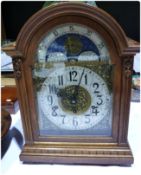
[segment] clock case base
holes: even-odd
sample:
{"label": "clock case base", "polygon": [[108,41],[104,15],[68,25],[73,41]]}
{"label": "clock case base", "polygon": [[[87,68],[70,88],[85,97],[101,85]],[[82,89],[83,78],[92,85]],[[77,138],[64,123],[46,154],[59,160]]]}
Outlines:
{"label": "clock case base", "polygon": [[62,164],[80,164],[97,165],[95,164],[104,165],[119,165],[130,166],[133,162],[133,156],[131,151],[128,145],[124,146],[112,145],[104,146],[100,145],[92,146],[85,145],[80,147],[80,146],[77,147],[72,145],[70,146],[67,145],[62,147],[60,146],[42,146],[38,144],[32,145],[30,145],[26,144],[20,156],[20,160],[26,163],[30,162],[31,163],[40,163],[57,164],[55,163]]}

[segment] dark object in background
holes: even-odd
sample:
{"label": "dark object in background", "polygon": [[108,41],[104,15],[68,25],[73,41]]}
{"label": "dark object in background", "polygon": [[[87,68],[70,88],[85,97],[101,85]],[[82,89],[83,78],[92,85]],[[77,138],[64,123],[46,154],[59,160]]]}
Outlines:
{"label": "dark object in background", "polygon": [[8,132],[9,128],[10,128],[12,119],[11,118],[10,113],[6,111],[6,110],[2,108],[1,113],[1,139],[3,139]]}
{"label": "dark object in background", "polygon": [[23,143],[23,137],[19,130],[18,129],[14,127],[11,130],[10,128],[12,120],[12,119],[9,112],[8,112],[4,109],[2,107],[1,116],[1,121],[2,119],[1,128],[1,158],[3,158],[3,157],[7,151],[10,145],[13,138],[15,138],[15,139],[17,143],[20,148],[21,149],[22,149]]}
{"label": "dark object in background", "polygon": [[[140,6],[139,2],[135,1],[105,1],[107,2],[101,1],[96,1],[97,6],[102,9],[106,11],[114,17],[121,26],[128,37],[129,37],[137,41],[139,41],[140,37],[140,25],[139,23],[140,19],[140,15],[139,10]],[[7,38],[15,40],[20,30],[27,20],[35,13],[42,8],[45,2],[43,1],[36,1],[38,2],[32,1],[27,1],[29,2],[23,1],[20,2],[16,1],[11,2],[9,1],[3,1],[2,4],[2,13],[3,21],[5,28]]]}
{"label": "dark object in background", "polygon": [[97,6],[100,8],[101,8],[111,15],[121,26],[124,31],[128,37],[133,39],[137,41],[140,41],[140,2],[138,1],[103,1],[96,1]]}

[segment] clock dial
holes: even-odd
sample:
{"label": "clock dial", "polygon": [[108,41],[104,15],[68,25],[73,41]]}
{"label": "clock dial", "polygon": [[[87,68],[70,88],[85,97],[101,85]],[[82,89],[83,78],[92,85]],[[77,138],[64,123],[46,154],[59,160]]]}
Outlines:
{"label": "clock dial", "polygon": [[37,56],[37,60],[40,62],[64,61],[73,60],[83,60],[88,61],[93,60],[106,61],[108,62],[109,53],[104,41],[96,32],[89,28],[83,25],[72,23],[73,24],[69,23],[71,24],[60,25],[50,31],[46,36],[40,43],[38,49]]}
{"label": "clock dial", "polygon": [[69,130],[84,130],[93,127],[97,124],[106,116],[109,111],[109,106],[111,99],[108,88],[104,80],[97,74],[93,71],[87,68],[79,66],[71,66],[63,67],[56,69],[52,68],[52,70],[48,76],[44,81],[39,92],[38,93],[38,97],[39,107],[42,112],[46,118],[59,128]]}

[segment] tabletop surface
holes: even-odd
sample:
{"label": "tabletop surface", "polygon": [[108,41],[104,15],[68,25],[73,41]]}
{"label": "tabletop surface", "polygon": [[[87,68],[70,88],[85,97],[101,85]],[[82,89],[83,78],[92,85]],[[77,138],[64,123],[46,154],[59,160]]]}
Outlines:
{"label": "tabletop surface", "polygon": [[[54,175],[58,174],[59,175],[70,175],[74,175],[79,174],[84,175],[89,173],[89,175],[94,174],[103,175],[139,175],[141,170],[141,163],[140,159],[141,151],[141,139],[140,135],[141,131],[141,103],[136,103],[132,102],[131,105],[130,115],[128,139],[134,156],[134,163],[131,167],[111,166],[99,166],[95,165],[91,166],[77,165],[61,165],[51,164],[53,165],[47,164],[23,164],[19,159],[19,155],[21,151],[17,144],[16,143],[15,139],[12,139],[11,144],[8,150],[3,158],[1,162],[1,169],[2,175],[19,175],[31,174],[38,175],[43,174]],[[23,133],[22,128],[20,117],[20,113],[19,111],[14,115],[12,115],[12,121],[11,128],[16,127],[22,133]]]}

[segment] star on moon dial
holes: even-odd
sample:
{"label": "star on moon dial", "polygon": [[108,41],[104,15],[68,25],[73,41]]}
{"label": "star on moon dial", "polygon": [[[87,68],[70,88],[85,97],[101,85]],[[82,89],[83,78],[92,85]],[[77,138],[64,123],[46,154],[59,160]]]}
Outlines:
{"label": "star on moon dial", "polygon": [[73,130],[82,130],[90,128],[94,126],[100,122],[106,115],[108,111],[108,107],[110,99],[109,92],[106,84],[104,80],[97,74],[91,70],[87,68],[79,66],[68,66],[66,67],[62,67],[49,72],[50,73],[46,79],[43,83],[41,88],[38,93],[38,97],[40,108],[44,114],[53,124],[62,129]]}

